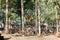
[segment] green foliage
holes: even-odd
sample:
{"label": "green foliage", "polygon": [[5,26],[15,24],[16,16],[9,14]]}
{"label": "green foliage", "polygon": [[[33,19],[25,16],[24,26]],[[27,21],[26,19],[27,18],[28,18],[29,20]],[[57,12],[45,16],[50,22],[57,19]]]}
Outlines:
{"label": "green foliage", "polygon": [[[55,3],[57,3],[60,4],[60,0],[40,0],[41,22],[45,22],[49,24],[52,24],[53,21],[55,20],[56,9],[55,9],[56,4]],[[11,21],[14,20],[19,22],[19,25],[21,23],[21,0],[9,0],[9,17]],[[27,18],[28,18],[29,13],[33,17],[33,24],[35,19],[35,0],[24,0],[24,18],[25,18],[25,23],[28,22]],[[5,23],[6,0],[0,0],[0,21],[4,22],[2,20],[4,20]],[[56,2],[54,3],[54,2]]]}
{"label": "green foliage", "polygon": [[17,20],[15,19],[19,16],[15,13],[12,13],[10,17],[11,20]]}
{"label": "green foliage", "polygon": [[55,5],[54,4],[55,0],[42,0],[40,1],[41,13],[41,21],[43,21],[49,24],[51,24],[54,19],[55,21],[55,13],[56,15],[55,9]]}

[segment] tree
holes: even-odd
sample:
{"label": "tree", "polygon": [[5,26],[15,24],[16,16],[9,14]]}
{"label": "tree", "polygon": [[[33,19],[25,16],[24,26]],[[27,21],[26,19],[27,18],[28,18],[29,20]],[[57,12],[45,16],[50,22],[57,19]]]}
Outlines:
{"label": "tree", "polygon": [[[57,4],[57,2],[55,7],[56,11],[56,36],[58,36],[58,30],[59,26],[58,25],[60,24],[58,24],[60,20],[59,19],[58,17],[57,19],[58,14],[58,10],[56,10],[60,8],[59,7]],[[59,21],[58,22],[58,20],[59,20]]]}
{"label": "tree", "polygon": [[39,29],[39,36],[41,32],[40,25],[40,4],[39,0],[35,0],[35,27],[36,31],[35,29],[36,32],[37,28]]}
{"label": "tree", "polygon": [[40,2],[41,1],[37,0],[37,5],[38,17],[38,24],[39,32],[39,36],[41,33],[40,22]]}
{"label": "tree", "polygon": [[8,13],[8,0],[6,0],[6,33],[9,33],[9,24]]}
{"label": "tree", "polygon": [[23,7],[24,2],[25,1],[21,0],[21,10],[22,16],[21,14],[22,26],[22,31],[24,31],[24,5]]}
{"label": "tree", "polygon": [[37,32],[37,0],[35,0],[35,31],[37,34],[36,30]]}

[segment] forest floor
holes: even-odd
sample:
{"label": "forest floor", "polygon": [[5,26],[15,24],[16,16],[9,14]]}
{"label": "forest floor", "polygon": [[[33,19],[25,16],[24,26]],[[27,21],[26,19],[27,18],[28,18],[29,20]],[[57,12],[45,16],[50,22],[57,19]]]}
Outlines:
{"label": "forest floor", "polygon": [[60,40],[60,38],[54,35],[42,36],[16,36],[12,34],[2,34],[3,37],[4,35],[5,40]]}

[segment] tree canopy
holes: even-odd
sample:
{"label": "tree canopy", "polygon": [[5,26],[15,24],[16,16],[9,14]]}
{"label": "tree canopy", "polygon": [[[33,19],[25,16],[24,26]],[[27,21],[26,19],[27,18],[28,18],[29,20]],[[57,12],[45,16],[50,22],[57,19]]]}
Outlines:
{"label": "tree canopy", "polygon": [[[56,3],[60,8],[60,0],[40,0],[40,4],[41,16],[41,22],[46,22],[44,23],[52,24],[52,21],[53,23],[56,18],[55,13],[56,15],[56,10],[55,9]],[[13,21],[11,20],[18,21],[20,24],[21,22],[20,18],[21,20],[21,0],[9,0],[8,4],[9,2],[9,8],[8,6],[9,10],[9,14],[8,12],[10,20]],[[24,0],[24,13],[25,23],[29,20],[27,20],[29,13],[33,18],[33,23],[35,19],[34,20],[35,16],[35,0]],[[2,23],[5,23],[5,12],[6,8],[5,7],[6,3],[5,0],[0,0],[0,23],[2,20]]]}

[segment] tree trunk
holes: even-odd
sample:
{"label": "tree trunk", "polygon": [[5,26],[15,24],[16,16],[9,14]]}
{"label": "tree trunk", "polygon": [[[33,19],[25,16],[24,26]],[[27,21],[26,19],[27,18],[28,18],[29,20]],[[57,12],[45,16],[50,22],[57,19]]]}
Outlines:
{"label": "tree trunk", "polygon": [[8,33],[9,33],[9,24],[8,13],[8,0],[6,0],[6,27],[4,28],[6,28],[5,32]]}
{"label": "tree trunk", "polygon": [[[56,20],[56,36],[58,36],[58,19],[57,19]],[[57,18],[57,9],[58,8],[57,3],[55,9],[56,7],[56,18]]]}
{"label": "tree trunk", "polygon": [[39,29],[39,33],[38,36],[39,36],[41,32],[40,23],[40,4],[39,0],[35,0],[35,31],[37,31],[37,27]]}
{"label": "tree trunk", "polygon": [[37,0],[35,0],[35,31],[37,35]]}
{"label": "tree trunk", "polygon": [[58,31],[59,23],[58,19],[59,19],[58,13],[59,5],[58,7],[57,2],[55,7],[56,15],[56,36],[58,36]]}
{"label": "tree trunk", "polygon": [[22,16],[21,14],[22,20],[21,18],[22,22],[22,31],[24,31],[24,11],[23,0],[21,0],[21,10]]}
{"label": "tree trunk", "polygon": [[41,1],[37,0],[37,5],[38,9],[37,7],[38,11],[38,23],[39,33],[39,37],[41,33],[40,21],[40,2]]}

